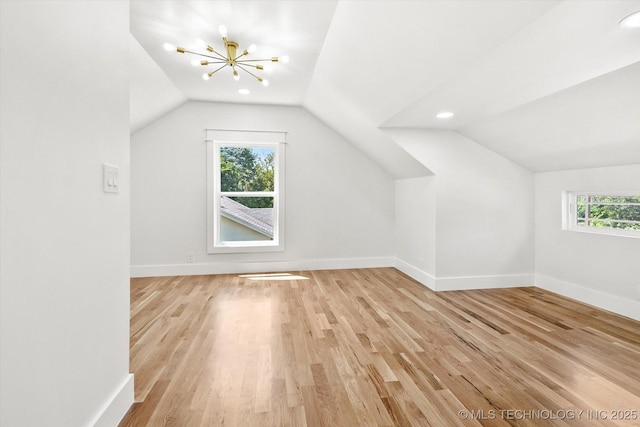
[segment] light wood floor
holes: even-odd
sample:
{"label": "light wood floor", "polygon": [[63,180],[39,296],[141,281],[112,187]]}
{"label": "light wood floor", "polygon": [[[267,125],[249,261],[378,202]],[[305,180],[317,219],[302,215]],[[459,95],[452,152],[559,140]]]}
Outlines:
{"label": "light wood floor", "polygon": [[131,286],[131,369],[135,374],[136,402],[120,426],[343,426],[568,425],[607,425],[640,426],[640,323],[534,288],[463,291],[435,293],[392,268],[378,269],[296,272],[302,278],[274,276],[262,281],[230,275],[133,279]]}

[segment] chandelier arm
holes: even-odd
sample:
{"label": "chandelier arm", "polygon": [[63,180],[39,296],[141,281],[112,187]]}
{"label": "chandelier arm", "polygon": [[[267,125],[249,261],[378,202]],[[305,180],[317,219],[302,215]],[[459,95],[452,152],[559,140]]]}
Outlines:
{"label": "chandelier arm", "polygon": [[213,59],[218,60],[224,60],[223,62],[227,63],[226,58],[220,58],[213,56],[197,52],[186,50],[183,52],[195,55]]}
{"label": "chandelier arm", "polygon": [[242,66],[244,66],[256,68],[260,66],[258,63],[258,65],[248,64],[244,63],[244,61],[236,61],[236,66],[244,65]]}
{"label": "chandelier arm", "polygon": [[261,78],[250,71],[246,69],[240,64],[236,63],[236,66],[241,69],[255,78],[259,80],[261,80]]}
{"label": "chandelier arm", "polygon": [[225,64],[221,66],[212,72],[207,73],[211,76],[223,68],[227,66],[226,62]]}
{"label": "chandelier arm", "polygon": [[271,59],[246,59],[248,60],[237,61],[240,62],[275,62]]}
{"label": "chandelier arm", "polygon": [[248,53],[245,49],[245,51],[239,55],[235,58],[232,60],[235,62],[240,58],[249,54]]}
{"label": "chandelier arm", "polygon": [[215,54],[221,59],[225,60],[226,63],[227,59],[226,56],[225,56],[211,48],[211,50],[210,51]]}

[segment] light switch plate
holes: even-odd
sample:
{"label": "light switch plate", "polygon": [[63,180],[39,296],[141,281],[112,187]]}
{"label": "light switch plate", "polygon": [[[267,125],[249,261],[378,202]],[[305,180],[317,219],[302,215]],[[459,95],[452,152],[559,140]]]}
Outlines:
{"label": "light switch plate", "polygon": [[109,193],[117,193],[119,190],[119,169],[117,166],[111,165],[105,163],[103,166],[103,191]]}

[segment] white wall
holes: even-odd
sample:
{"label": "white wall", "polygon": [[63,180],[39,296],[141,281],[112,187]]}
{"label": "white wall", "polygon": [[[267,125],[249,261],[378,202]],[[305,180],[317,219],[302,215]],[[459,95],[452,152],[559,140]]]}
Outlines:
{"label": "white wall", "polygon": [[386,129],[387,133],[402,147],[435,173],[436,213],[435,217],[436,241],[436,290],[451,289],[532,285],[534,265],[533,244],[533,176],[531,172],[455,132],[428,130]]}
{"label": "white wall", "polygon": [[[128,30],[129,10],[127,1],[4,1],[0,2],[1,127],[0,194],[0,312],[1,425],[8,427],[70,427],[96,425],[115,425],[133,401],[133,382],[128,370],[129,308],[129,205]],[[102,193],[103,161],[121,167],[121,192],[117,194]]]}
{"label": "white wall", "polygon": [[430,287],[435,289],[436,265],[436,176],[397,180],[395,184],[395,249],[398,262],[402,263],[398,267]]}
{"label": "white wall", "polygon": [[640,191],[640,165],[624,166],[542,173],[535,174],[535,249],[536,285],[640,320],[640,306],[637,288],[640,284],[640,239],[567,231],[562,231],[562,190],[615,192],[620,191]]}
{"label": "white wall", "polygon": [[[301,268],[329,268],[345,266],[391,265],[393,261],[394,185],[392,177],[301,107],[270,106],[189,102],[132,135],[132,259],[132,275],[181,274],[196,274]],[[286,167],[285,252],[238,254],[206,254],[206,145],[204,141],[204,128],[287,131]],[[186,253],[195,252],[195,264],[186,264]]]}

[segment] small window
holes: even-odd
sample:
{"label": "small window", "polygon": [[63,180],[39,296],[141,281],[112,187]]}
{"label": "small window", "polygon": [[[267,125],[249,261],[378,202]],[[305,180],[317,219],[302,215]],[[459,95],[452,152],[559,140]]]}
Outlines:
{"label": "small window", "polygon": [[636,193],[616,193],[566,192],[564,196],[564,219],[563,228],[567,230],[636,237],[640,237],[640,195]]}
{"label": "small window", "polygon": [[280,143],[242,142],[234,142],[214,141],[209,152],[210,171],[209,178],[209,229],[208,248],[210,253],[274,251],[283,250],[283,178],[284,154]]}

